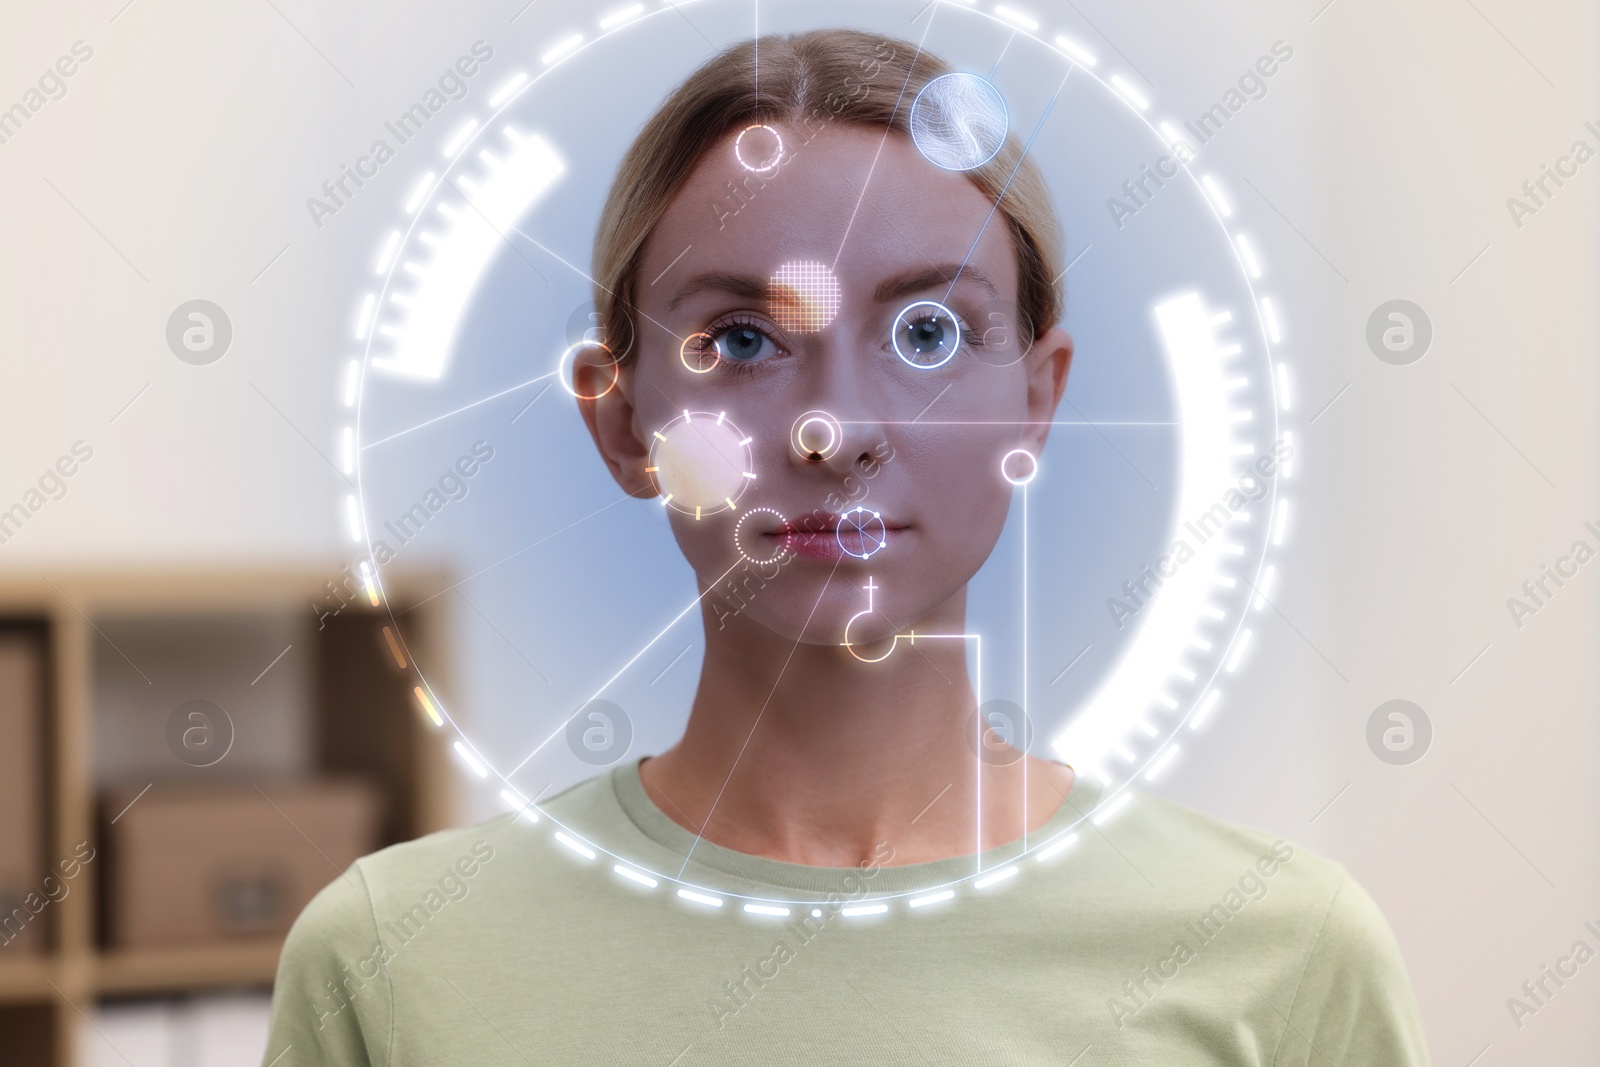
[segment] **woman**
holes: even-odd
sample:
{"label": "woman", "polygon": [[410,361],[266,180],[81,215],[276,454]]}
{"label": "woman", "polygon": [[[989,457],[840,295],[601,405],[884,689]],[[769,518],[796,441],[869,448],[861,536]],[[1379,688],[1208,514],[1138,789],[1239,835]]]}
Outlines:
{"label": "woman", "polygon": [[[1415,1006],[1393,938],[1371,900],[1338,866],[1280,841],[1141,795],[1102,824],[1087,820],[1103,791],[1064,765],[1003,748],[977,729],[964,633],[966,584],[997,543],[1013,485],[1043,448],[1074,350],[1059,321],[1060,238],[1044,184],[1012,137],[986,163],[960,172],[930,165],[908,133],[909,102],[947,67],[904,42],[838,30],[750,41],[710,60],[673,94],[639,134],[613,185],[596,240],[594,271],[604,336],[578,360],[570,383],[601,456],[624,492],[665,501],[679,545],[699,578],[706,641],[703,671],[684,737],[670,749],[579,785],[542,805],[551,818],[628,863],[584,857],[510,817],[393,847],[361,860],[306,908],[284,948],[267,1059],[297,1064],[592,1063],[1420,1064],[1427,1061]],[[616,865],[681,878],[651,887],[613,872]],[[1003,881],[973,880],[1048,840]]]}

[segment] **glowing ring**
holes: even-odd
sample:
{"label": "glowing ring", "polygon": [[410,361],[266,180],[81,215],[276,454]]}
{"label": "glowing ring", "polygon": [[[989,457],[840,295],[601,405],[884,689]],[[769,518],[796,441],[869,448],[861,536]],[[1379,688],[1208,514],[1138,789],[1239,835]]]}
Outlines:
{"label": "glowing ring", "polygon": [[[836,454],[842,441],[843,433],[839,422],[829,413],[819,410],[811,410],[798,417],[791,434],[791,443],[794,449],[802,458],[813,461],[826,460]],[[828,443],[820,449],[810,447],[806,439],[806,428],[814,424],[821,425],[828,430]]]}
{"label": "glowing ring", "polygon": [[[861,506],[857,506],[844,514],[841,519],[860,513],[870,516],[872,521],[876,521],[883,532],[883,538],[874,538],[877,542],[875,547],[869,548],[863,553],[853,551],[845,545],[842,537],[843,525],[836,526],[835,539],[843,552],[853,558],[863,560],[869,559],[885,547],[888,540],[887,530],[882,521],[881,514]],[[869,536],[863,524],[857,523],[857,528],[864,538]]]}
{"label": "glowing ring", "polygon": [[[762,506],[750,508],[736,522],[733,533],[734,546],[742,558],[749,562],[759,565],[764,565],[782,562],[792,555],[793,530],[786,516],[771,507]],[[784,542],[777,554],[770,558],[763,559],[754,557],[746,552],[740,541],[740,533],[744,524],[750,517],[759,514],[771,515],[783,523],[785,531]]]}
{"label": "glowing ring", "polygon": [[[1000,461],[1000,469],[1003,477],[1012,484],[1020,486],[1028,484],[1035,478],[1038,472],[1038,460],[1034,454],[1025,449],[1017,448],[1005,454]],[[1029,470],[1025,477],[1014,477],[1006,471],[1007,461],[1014,456],[1026,456],[1030,464]]]}
{"label": "glowing ring", "polygon": [[[929,370],[941,367],[948,363],[960,348],[961,334],[959,323],[954,314],[944,304],[931,300],[921,300],[908,305],[897,315],[891,331],[891,342],[897,356],[907,365],[918,370]],[[955,334],[954,340],[945,356],[936,363],[927,363],[915,362],[901,350],[899,338],[899,329],[909,312],[922,307],[936,308],[948,321]]]}
{"label": "glowing ring", "polygon": [[[507,786],[500,794],[512,811],[534,823],[544,819],[567,834],[567,843],[577,842],[591,861],[601,854],[617,861],[617,874],[643,877],[649,885],[671,883],[685,900],[720,911],[727,899],[790,914],[807,910],[819,918],[821,901],[769,899],[695,885],[669,873],[651,871],[593,841],[584,844],[581,831],[565,825],[516,790],[474,746],[446,707],[439,703],[410,650],[373,560],[362,487],[362,450],[371,444],[354,447],[352,459],[357,488],[342,501],[351,541],[364,544],[368,552],[357,563],[370,600],[386,605],[398,640],[418,672],[417,699],[435,725],[455,730],[457,752],[481,778],[492,774]],[[436,368],[413,368],[374,348],[387,297],[396,286],[400,260],[394,251],[415,235],[421,208],[444,191],[448,182],[429,171],[409,196],[401,223],[378,255],[383,284],[359,298],[354,330],[355,341],[364,343],[359,356],[345,364],[338,389],[344,406],[353,410],[353,422],[345,431],[359,439],[364,405],[360,403],[369,372],[379,370],[416,378],[439,378]],[[1273,432],[1278,432],[1278,413],[1289,409],[1284,362],[1274,362],[1272,346],[1280,341],[1278,313],[1267,296],[1259,294],[1249,280],[1261,278],[1261,268],[1244,234],[1225,218],[1232,215],[1209,175],[1200,176],[1179,161],[1231,246],[1249,292],[1265,358],[1276,372],[1266,375]],[[446,151],[447,169],[462,165],[485,131],[544,76],[601,41],[646,22],[660,11],[621,21],[604,20],[589,41],[578,35],[563,39],[542,70],[531,77],[519,71],[493,96],[485,120],[474,133],[453,136]],[[1035,30],[1020,26],[999,7],[994,14],[969,8],[972,14],[1013,33],[1020,32],[1042,48],[1055,51],[1069,66],[1094,80],[1108,94],[1119,99],[1165,148],[1172,149],[1181,137],[1169,123],[1156,124],[1141,114],[1151,106],[1125,77],[1096,73],[1096,60],[1068,37],[1056,37],[1053,47]],[[1076,824],[1016,855],[1009,870],[961,877],[944,884],[869,898],[864,903],[878,902],[885,911],[892,902],[906,902],[910,908],[954,897],[959,887],[981,891],[1015,869],[1026,857],[1045,862],[1077,841]],[[1096,766],[1083,767],[1107,787],[1095,809],[1078,820],[1093,816],[1101,823],[1134,799],[1127,789],[1135,776],[1152,777],[1177,751],[1170,738],[1157,744],[1143,763],[1123,772],[1121,785]],[[1221,693],[1206,679],[1197,690],[1200,695],[1178,724],[1197,727]],[[1266,545],[1256,563],[1252,594],[1245,598],[1245,611],[1265,606],[1260,594],[1268,593],[1274,568],[1266,566]],[[1280,545],[1283,539],[1283,514],[1287,499],[1280,499],[1280,481],[1290,477],[1287,460],[1280,479],[1273,482],[1269,505],[1275,531],[1269,544]],[[1251,635],[1241,620],[1224,639],[1223,655],[1232,671]],[[1130,765],[1138,762],[1132,752],[1114,742],[1116,736],[1128,737],[1132,744],[1143,745],[1134,730],[1140,711],[1135,707],[1121,719],[1122,729],[1107,735]],[[460,319],[462,306],[442,310],[448,319]],[[1128,673],[1126,660],[1113,669],[1113,675]],[[489,173],[484,180],[493,183],[498,177]],[[1287,430],[1276,439],[1288,441]]]}
{"label": "glowing ring", "polygon": [[[568,393],[577,399],[585,401],[594,401],[603,397],[615,388],[620,378],[620,364],[611,349],[601,341],[584,339],[570,345],[562,354],[558,361],[557,376]],[[567,361],[579,348],[600,347],[611,357],[612,380],[602,393],[592,396],[579,395],[569,382],[566,370]]]}
{"label": "glowing ring", "polygon": [[[743,434],[726,416],[726,412],[686,411],[653,433],[650,444],[648,464],[645,468],[658,492],[664,493],[661,503],[697,520],[726,511],[737,511],[737,502],[755,477],[750,446],[752,438]],[[692,426],[697,416],[710,421],[717,427],[729,429],[738,440],[736,446],[741,449],[740,475],[735,488],[719,501],[689,505],[675,500],[674,493],[664,486],[659,478],[660,463],[658,458],[660,446],[667,441],[667,433],[680,426]]]}
{"label": "glowing ring", "polygon": [[[777,167],[781,161],[784,148],[781,136],[773,127],[763,124],[752,124],[740,132],[735,141],[734,148],[735,157],[741,166],[750,171],[763,174],[769,172]],[[773,154],[769,163],[761,166],[753,165],[744,159],[741,152],[741,144],[746,134],[755,129],[761,129],[770,132],[776,141],[776,150]]]}
{"label": "glowing ring", "polygon": [[[720,360],[720,349],[712,335],[704,332],[698,332],[686,336],[680,345],[680,360],[691,373],[700,374],[708,373],[715,368]],[[710,343],[709,351],[713,352],[710,364],[700,368],[691,365],[688,359],[688,348],[691,342],[698,337],[707,338]],[[699,357],[704,358],[706,350],[702,350]]]}

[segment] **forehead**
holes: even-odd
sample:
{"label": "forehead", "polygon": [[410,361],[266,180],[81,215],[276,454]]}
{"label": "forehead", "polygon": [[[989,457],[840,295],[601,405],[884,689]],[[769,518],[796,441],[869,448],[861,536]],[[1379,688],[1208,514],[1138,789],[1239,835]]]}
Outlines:
{"label": "forehead", "polygon": [[869,289],[886,276],[934,263],[968,263],[980,269],[1009,298],[1016,296],[1016,258],[1005,217],[993,208],[993,202],[963,174],[940,169],[924,160],[907,136],[837,122],[816,132],[787,125],[776,126],[785,143],[786,161],[766,176],[750,171],[737,158],[732,134],[707,152],[656,228],[642,258],[640,300],[646,303],[663,303],[675,287],[667,283],[705,271],[742,271],[770,277],[782,264],[812,260],[831,265],[845,290]]}

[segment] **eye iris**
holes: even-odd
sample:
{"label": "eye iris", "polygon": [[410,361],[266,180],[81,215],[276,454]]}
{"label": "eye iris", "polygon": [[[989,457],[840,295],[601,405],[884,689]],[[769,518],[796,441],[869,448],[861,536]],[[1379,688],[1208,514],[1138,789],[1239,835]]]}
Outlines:
{"label": "eye iris", "polygon": [[936,318],[929,318],[909,325],[910,341],[916,353],[926,355],[935,354],[942,350],[945,340],[945,330],[942,321]]}
{"label": "eye iris", "polygon": [[729,330],[723,335],[722,346],[727,355],[734,360],[750,360],[759,355],[763,339],[761,332],[748,327],[737,327]]}

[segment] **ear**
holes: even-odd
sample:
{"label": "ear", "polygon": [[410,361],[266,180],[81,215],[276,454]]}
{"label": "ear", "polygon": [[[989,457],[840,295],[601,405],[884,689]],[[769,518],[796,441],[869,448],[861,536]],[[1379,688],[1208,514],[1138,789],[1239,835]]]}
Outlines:
{"label": "ear", "polygon": [[644,499],[658,495],[655,485],[646,470],[649,460],[649,446],[638,432],[634,394],[634,361],[614,367],[608,359],[584,359],[581,351],[573,360],[571,389],[577,397],[579,409],[600,454],[612,476],[626,494]]}
{"label": "ear", "polygon": [[1037,336],[1027,358],[1027,426],[1023,436],[1024,446],[1036,456],[1041,454],[1064,392],[1074,350],[1074,343],[1070,334],[1061,326],[1055,326]]}

